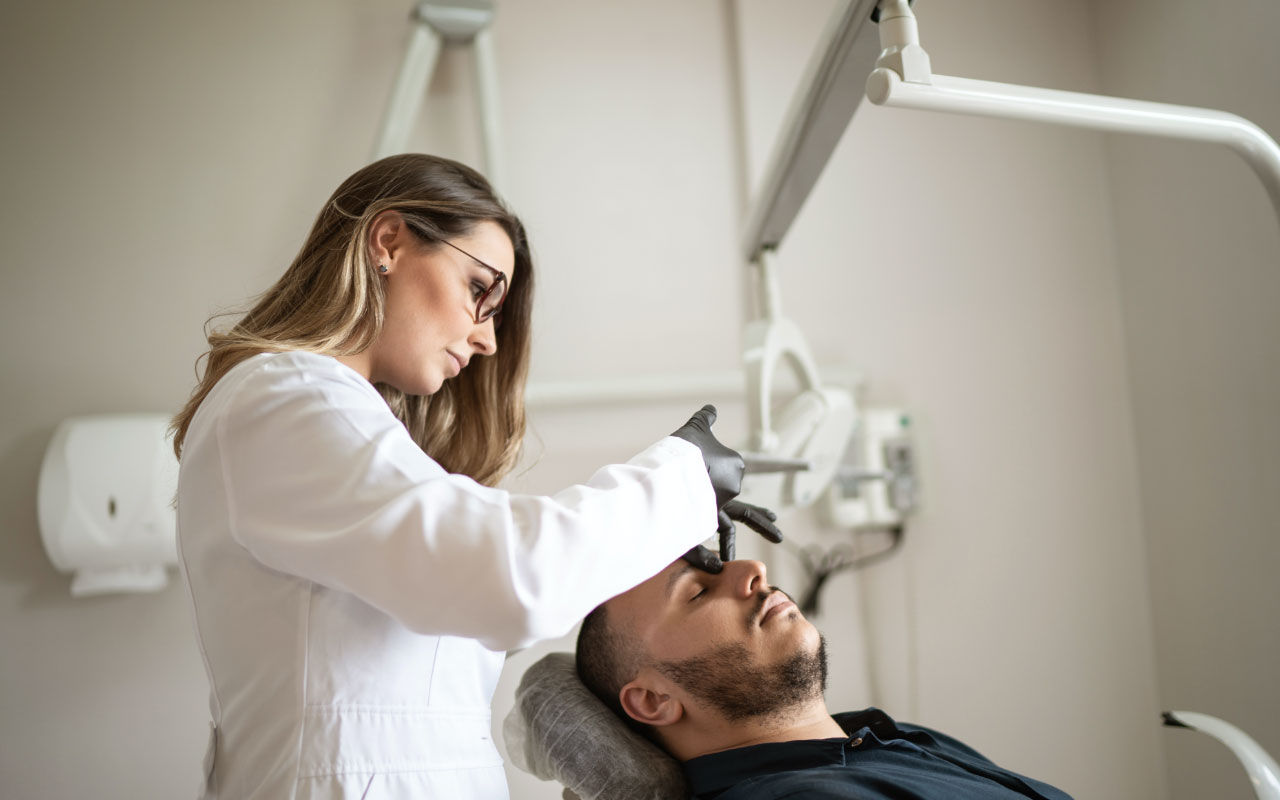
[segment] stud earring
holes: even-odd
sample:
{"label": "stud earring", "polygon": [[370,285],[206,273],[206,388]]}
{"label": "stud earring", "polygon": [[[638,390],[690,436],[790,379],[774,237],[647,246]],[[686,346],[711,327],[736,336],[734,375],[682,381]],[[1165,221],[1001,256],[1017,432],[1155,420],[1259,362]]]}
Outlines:
{"label": "stud earring", "polygon": [[379,273],[384,274],[388,272],[388,267],[385,265],[379,265],[378,269]]}

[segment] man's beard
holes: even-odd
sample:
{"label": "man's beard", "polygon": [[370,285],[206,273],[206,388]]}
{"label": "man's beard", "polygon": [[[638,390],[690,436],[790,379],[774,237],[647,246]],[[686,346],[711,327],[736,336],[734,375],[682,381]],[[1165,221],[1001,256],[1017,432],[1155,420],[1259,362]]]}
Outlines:
{"label": "man's beard", "polygon": [[827,669],[825,638],[820,636],[818,648],[812,653],[801,650],[776,665],[766,666],[758,664],[743,644],[735,643],[719,646],[707,654],[682,660],[658,662],[657,668],[692,694],[710,705],[731,722],[784,713],[807,702],[821,697],[826,687]]}

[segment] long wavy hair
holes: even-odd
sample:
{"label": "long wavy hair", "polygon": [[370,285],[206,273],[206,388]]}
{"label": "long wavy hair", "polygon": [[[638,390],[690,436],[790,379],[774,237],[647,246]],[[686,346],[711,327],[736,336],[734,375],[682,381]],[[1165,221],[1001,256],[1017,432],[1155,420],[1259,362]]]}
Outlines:
{"label": "long wavy hair", "polygon": [[298,350],[337,356],[357,354],[372,345],[382,328],[385,314],[385,288],[370,257],[369,230],[375,218],[386,211],[396,211],[425,246],[468,234],[484,220],[498,224],[509,236],[515,253],[515,276],[502,307],[502,325],[496,329],[497,354],[478,359],[431,396],[410,395],[382,383],[375,386],[421,448],[449,472],[465,474],[486,485],[494,485],[516,464],[525,430],[524,389],[528,368],[534,267],[523,225],[503,204],[484,177],[471,168],[449,159],[419,154],[386,157],[359,170],[343,182],[321,210],[303,247],[283,275],[230,330],[210,332],[204,370],[189,400],[172,422],[174,449],[179,458],[190,423],[213,386],[234,366],[258,353]]}

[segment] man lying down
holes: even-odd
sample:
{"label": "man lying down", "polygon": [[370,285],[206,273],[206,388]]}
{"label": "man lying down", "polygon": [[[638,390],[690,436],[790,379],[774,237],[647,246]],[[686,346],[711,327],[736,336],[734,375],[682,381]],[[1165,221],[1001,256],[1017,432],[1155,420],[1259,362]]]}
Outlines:
{"label": "man lying down", "polygon": [[584,621],[577,643],[576,661],[579,678],[622,719],[643,732],[681,763],[695,797],[722,800],[782,798],[937,798],[941,800],[1029,798],[1060,800],[1069,796],[1054,787],[1001,768],[956,739],[926,728],[896,722],[877,709],[830,714],[823,699],[827,670],[823,638],[785,593],[767,584],[764,564],[756,561],[729,561],[721,574],[708,574],[680,559],[652,579],[596,608]]}

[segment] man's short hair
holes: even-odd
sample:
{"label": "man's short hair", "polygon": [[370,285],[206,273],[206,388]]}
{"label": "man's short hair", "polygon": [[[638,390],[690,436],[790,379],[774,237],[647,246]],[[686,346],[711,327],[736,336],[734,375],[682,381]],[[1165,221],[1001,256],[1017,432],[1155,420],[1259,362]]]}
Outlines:
{"label": "man's short hair", "polygon": [[583,684],[613,712],[634,730],[652,738],[652,728],[633,719],[623,710],[619,697],[621,688],[636,676],[645,660],[639,644],[612,623],[603,603],[584,618],[577,638],[575,660],[578,675]]}

